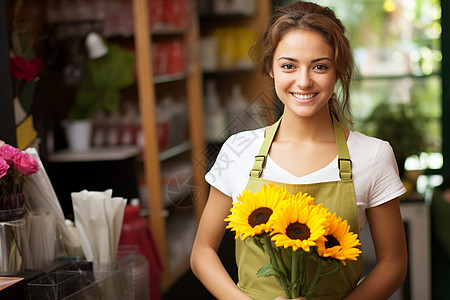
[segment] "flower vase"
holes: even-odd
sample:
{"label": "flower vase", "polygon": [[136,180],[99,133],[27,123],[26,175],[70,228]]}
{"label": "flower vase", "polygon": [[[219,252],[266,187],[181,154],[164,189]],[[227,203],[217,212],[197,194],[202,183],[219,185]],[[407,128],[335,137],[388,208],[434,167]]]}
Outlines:
{"label": "flower vase", "polygon": [[25,209],[23,206],[24,194],[7,194],[5,195],[0,195],[0,201],[1,205],[0,214],[0,275],[5,276],[17,274],[23,271],[24,263],[24,243],[25,221],[24,217],[25,213]]}

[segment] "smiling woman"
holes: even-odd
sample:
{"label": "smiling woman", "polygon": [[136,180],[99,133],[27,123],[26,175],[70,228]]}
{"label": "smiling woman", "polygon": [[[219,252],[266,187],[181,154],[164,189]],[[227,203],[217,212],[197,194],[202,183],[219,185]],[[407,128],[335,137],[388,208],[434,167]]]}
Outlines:
{"label": "smiling woman", "polygon": [[[386,299],[400,286],[405,277],[407,264],[405,236],[397,198],[405,192],[398,173],[392,149],[388,143],[345,128],[340,121],[351,121],[348,110],[350,85],[354,65],[349,42],[345,35],[345,28],[330,9],[308,2],[298,1],[280,8],[275,11],[264,35],[251,50],[260,64],[262,73],[273,79],[276,93],[284,105],[283,116],[273,126],[238,133],[230,137],[223,146],[214,165],[205,177],[212,189],[199,226],[191,257],[191,265],[194,273],[217,299],[286,299],[280,296],[286,293],[286,285],[280,286],[277,281],[281,268],[273,274],[266,271],[273,255],[268,255],[259,250],[256,228],[264,231],[264,226],[272,221],[266,218],[272,209],[265,200],[253,207],[251,196],[242,198],[242,194],[257,193],[272,185],[286,190],[291,194],[307,194],[314,198],[314,204],[335,216],[336,223],[322,240],[313,228],[320,223],[306,217],[313,211],[297,202],[285,208],[290,221],[278,229],[283,235],[271,235],[271,240],[263,242],[292,247],[293,262],[298,258],[307,271],[297,280],[295,271],[290,284],[300,286],[302,281],[315,281],[315,263],[296,254],[299,249],[316,252],[318,247],[332,247],[334,252],[322,251],[338,262],[335,273],[323,277],[314,289],[295,299]],[[216,253],[225,230],[224,218],[236,222],[236,259],[238,267],[239,281],[236,286],[224,269]],[[366,216],[369,222],[377,254],[377,264],[366,278],[360,282],[363,263],[361,257],[353,257],[360,251],[356,237],[366,221]],[[340,260],[342,255],[355,258],[344,265]],[[249,207],[245,217],[237,211],[237,207]],[[350,244],[356,247],[353,252],[347,249]],[[342,93],[334,92],[338,83]],[[250,141],[243,149],[241,141]],[[299,244],[300,240],[307,240],[307,244]],[[275,212],[274,220],[281,219]],[[343,241],[351,236],[349,243]],[[234,214],[227,217],[229,210]],[[344,225],[337,225],[343,219]]]}

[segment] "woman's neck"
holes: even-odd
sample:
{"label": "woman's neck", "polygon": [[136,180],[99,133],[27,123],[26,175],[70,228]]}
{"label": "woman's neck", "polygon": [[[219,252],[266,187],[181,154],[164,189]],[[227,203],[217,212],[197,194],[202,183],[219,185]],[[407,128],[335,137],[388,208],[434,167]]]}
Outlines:
{"label": "woman's neck", "polygon": [[285,111],[283,118],[278,131],[276,139],[279,141],[292,141],[327,142],[335,140],[333,123],[329,113],[323,114],[317,114],[311,117],[303,118],[305,117],[300,117],[290,112]]}

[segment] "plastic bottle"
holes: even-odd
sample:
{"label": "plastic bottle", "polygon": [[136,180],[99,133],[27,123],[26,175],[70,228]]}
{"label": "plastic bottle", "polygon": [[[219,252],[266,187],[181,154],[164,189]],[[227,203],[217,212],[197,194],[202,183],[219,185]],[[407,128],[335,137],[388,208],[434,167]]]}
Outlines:
{"label": "plastic bottle", "polygon": [[170,103],[172,103],[171,98],[165,98],[157,105],[156,110],[157,128],[158,138],[159,150],[162,151],[169,149],[170,134],[171,118],[172,115],[170,107]]}
{"label": "plastic bottle", "polygon": [[121,122],[120,144],[125,145],[137,145],[137,133],[139,125],[137,122],[139,119],[139,112],[137,106],[130,103],[126,103],[124,109],[124,113]]}
{"label": "plastic bottle", "polygon": [[118,245],[122,246],[126,245],[128,246],[137,245],[140,254],[145,257],[149,264],[149,278],[150,284],[146,286],[150,288],[150,299],[160,299],[159,274],[163,268],[155,244],[148,226],[147,219],[140,216],[140,212],[141,208],[138,199],[132,199],[125,209],[120,240]]}
{"label": "plastic bottle", "polygon": [[215,82],[212,80],[208,80],[206,87],[206,93],[205,97],[206,105],[205,114],[206,112],[205,121],[205,134],[208,141],[215,142],[219,142],[223,141],[226,130],[226,114],[224,109],[222,108],[218,94],[217,94]]}
{"label": "plastic bottle", "polygon": [[232,86],[232,92],[230,97],[226,104],[226,110],[228,125],[229,134],[233,134],[241,131],[246,130],[250,127],[248,115],[247,115],[246,111],[248,103],[244,96],[243,96],[241,88],[237,83]]}
{"label": "plastic bottle", "polygon": [[242,92],[241,86],[235,83],[232,88],[232,93],[230,98],[227,104],[227,109],[228,125],[230,133],[231,134],[241,131],[254,129],[262,127],[266,125],[265,121],[261,114],[261,109],[259,105],[255,102],[251,102],[246,99]]}
{"label": "plastic bottle", "polygon": [[112,112],[108,119],[107,123],[108,129],[106,137],[106,144],[113,146],[114,145],[118,145],[119,141],[119,130],[121,117],[120,112],[116,110],[116,111]]}
{"label": "plastic bottle", "polygon": [[94,129],[92,145],[96,146],[102,146],[106,143],[107,127],[107,118],[106,114],[102,111],[99,111],[95,116],[93,119],[93,131]]}
{"label": "plastic bottle", "polygon": [[170,145],[175,146],[187,141],[188,137],[188,112],[187,101],[185,98],[181,98],[173,102],[172,109],[171,131],[170,134]]}

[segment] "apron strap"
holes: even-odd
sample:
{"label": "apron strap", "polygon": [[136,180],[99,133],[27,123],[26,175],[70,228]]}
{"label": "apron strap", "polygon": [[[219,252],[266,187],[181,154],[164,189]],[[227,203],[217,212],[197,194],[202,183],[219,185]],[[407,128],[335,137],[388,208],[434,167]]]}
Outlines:
{"label": "apron strap", "polygon": [[259,152],[255,157],[255,159],[253,167],[251,171],[250,172],[250,177],[252,177],[259,178],[266,163],[267,154],[268,154],[271,145],[274,137],[276,133],[282,118],[282,115],[277,122],[273,124],[271,128],[269,130],[264,140]]}
{"label": "apron strap", "polygon": [[352,180],[352,166],[348,150],[347,143],[345,136],[344,130],[340,127],[338,121],[333,117],[333,121],[336,141],[338,153],[338,165],[339,173],[341,180]]}
{"label": "apron strap", "polygon": [[[338,153],[338,163],[339,173],[341,180],[351,180],[352,176],[351,167],[352,167],[350,159],[345,136],[344,131],[339,125],[336,119],[333,117],[334,130],[335,134],[336,141]],[[269,130],[264,140],[259,152],[255,157],[254,165],[250,173],[250,177],[259,178],[266,163],[268,153],[274,137],[281,121],[282,117],[275,123],[272,126]]]}

